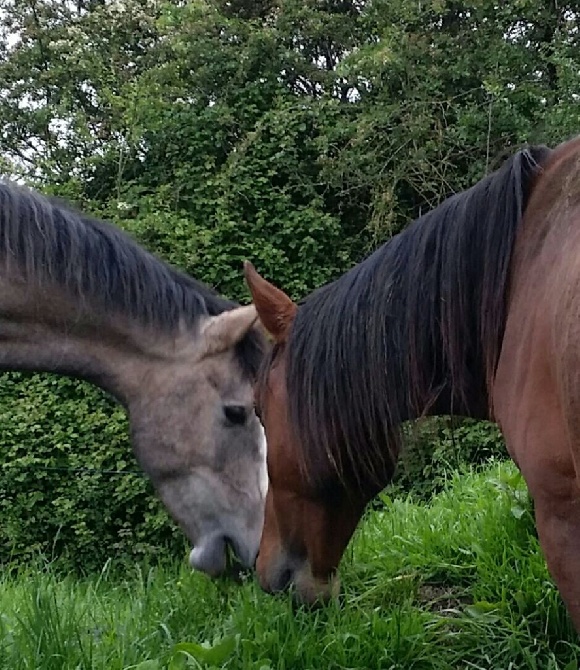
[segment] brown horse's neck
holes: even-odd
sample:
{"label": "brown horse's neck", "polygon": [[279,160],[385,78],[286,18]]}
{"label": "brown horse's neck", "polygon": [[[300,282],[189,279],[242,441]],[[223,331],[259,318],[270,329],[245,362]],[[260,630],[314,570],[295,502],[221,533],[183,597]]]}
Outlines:
{"label": "brown horse's neck", "polygon": [[73,299],[56,287],[42,288],[0,278],[0,370],[50,372],[87,380],[108,392],[127,407],[147,384],[146,378],[150,367],[175,351],[176,339],[165,334],[161,337],[154,329],[145,328],[134,320],[118,315],[111,315],[88,302]]}

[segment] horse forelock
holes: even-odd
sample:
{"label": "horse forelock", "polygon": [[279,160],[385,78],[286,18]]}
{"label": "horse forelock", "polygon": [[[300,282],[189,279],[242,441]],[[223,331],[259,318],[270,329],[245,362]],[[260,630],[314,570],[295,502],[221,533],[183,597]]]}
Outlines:
{"label": "horse forelock", "polygon": [[314,292],[300,304],[285,350],[289,419],[307,474],[320,483],[332,472],[366,487],[386,485],[394,471],[401,441],[401,423],[433,410],[476,415],[488,407],[487,388],[497,365],[506,315],[506,297],[514,239],[533,185],[551,151],[542,146],[521,150],[496,171],[465,192],[454,195],[414,223],[336,281]]}

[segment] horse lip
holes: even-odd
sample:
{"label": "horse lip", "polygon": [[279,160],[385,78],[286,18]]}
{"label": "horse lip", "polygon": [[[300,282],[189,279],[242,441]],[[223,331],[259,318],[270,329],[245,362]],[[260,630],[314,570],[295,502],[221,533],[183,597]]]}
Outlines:
{"label": "horse lip", "polygon": [[253,570],[253,564],[241,557],[239,548],[236,547],[236,543],[228,537],[226,540],[226,575],[235,582],[240,583],[250,576]]}
{"label": "horse lip", "polygon": [[202,538],[200,542],[194,545],[189,556],[189,563],[192,568],[213,577],[220,575],[225,571],[227,566],[226,553],[226,538],[222,535],[217,534]]}
{"label": "horse lip", "polygon": [[250,570],[254,566],[255,560],[253,552],[236,537],[219,533],[214,533],[199,539],[191,550],[189,557],[189,564],[194,569],[214,577],[225,574],[236,576],[246,570]]}
{"label": "horse lip", "polygon": [[226,536],[225,540],[227,545],[231,548],[231,553],[236,562],[240,564],[243,569],[251,569],[255,564],[255,557],[257,552],[253,553],[247,546],[240,543],[239,539],[233,536]]}

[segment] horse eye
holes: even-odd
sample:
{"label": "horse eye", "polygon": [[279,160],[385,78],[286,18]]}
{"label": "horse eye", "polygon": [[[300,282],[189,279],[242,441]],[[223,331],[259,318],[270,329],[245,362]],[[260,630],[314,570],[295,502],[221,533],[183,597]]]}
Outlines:
{"label": "horse eye", "polygon": [[248,414],[246,407],[242,405],[224,405],[224,413],[226,418],[231,424],[236,425],[242,425],[246,422]]}

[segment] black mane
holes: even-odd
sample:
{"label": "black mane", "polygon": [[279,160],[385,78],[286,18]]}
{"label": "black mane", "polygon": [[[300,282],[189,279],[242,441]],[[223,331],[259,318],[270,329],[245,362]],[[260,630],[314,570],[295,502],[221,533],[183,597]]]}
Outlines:
{"label": "black mane", "polygon": [[393,472],[399,447],[401,423],[430,411],[480,416],[488,411],[487,387],[496,370],[505,324],[510,262],[515,236],[534,181],[551,151],[543,146],[520,151],[496,171],[467,191],[450,197],[434,210],[419,219],[338,280],[314,292],[300,305],[287,345],[287,384],[290,417],[308,474],[320,484],[333,471],[358,481],[385,485]]}
{"label": "black mane", "polygon": [[[173,332],[181,321],[192,325],[202,316],[215,315],[235,307],[237,303],[226,299],[204,284],[178,271],[146,251],[121,230],[105,222],[92,218],[74,210],[69,205],[14,184],[0,181],[0,263],[9,271],[13,267],[24,274],[27,281],[40,283],[49,282],[60,286],[76,299],[93,302],[105,311],[127,315],[145,325],[157,328],[165,332]],[[260,337],[253,331],[238,347],[238,355],[248,372],[255,372],[261,356]]]}

